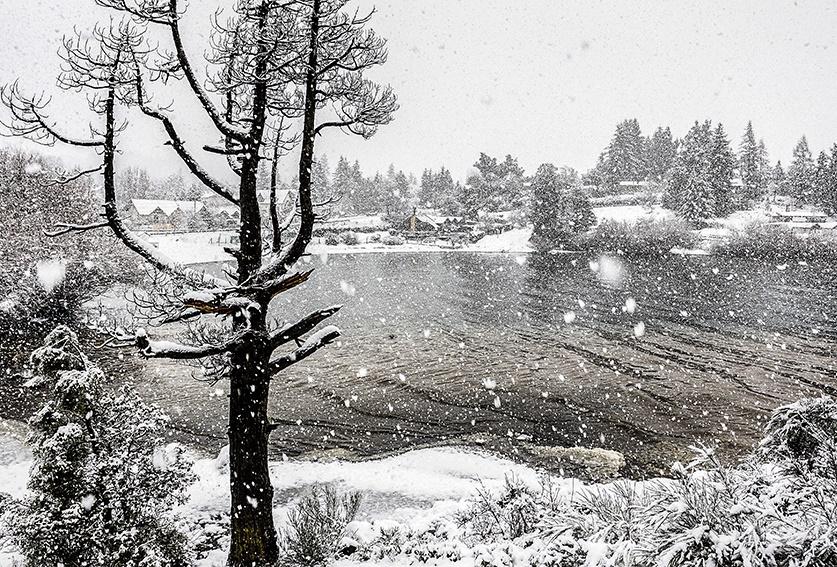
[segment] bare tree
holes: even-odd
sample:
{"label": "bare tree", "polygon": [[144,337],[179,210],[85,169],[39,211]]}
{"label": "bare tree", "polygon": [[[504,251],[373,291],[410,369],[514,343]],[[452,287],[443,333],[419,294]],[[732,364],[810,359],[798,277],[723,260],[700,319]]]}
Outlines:
{"label": "bare tree", "polygon": [[[341,333],[334,325],[314,330],[340,309],[339,305],[315,311],[299,321],[271,330],[271,299],[307,280],[311,272],[292,272],[310,242],[317,215],[311,192],[316,135],[332,127],[369,138],[398,108],[392,90],[365,79],[364,70],[386,61],[385,42],[366,27],[371,16],[346,11],[346,0],[238,0],[224,23],[219,12],[213,20],[213,34],[207,57],[211,71],[205,81],[198,76],[186,50],[180,28],[183,12],[176,0],[94,0],[98,4],[122,13],[123,21],[64,40],[61,87],[87,92],[95,121],[88,134],[77,138],[63,132],[46,114],[48,99],[24,95],[16,84],[2,89],[2,99],[13,117],[5,126],[12,133],[46,144],[60,143],[91,148],[101,155],[101,167],[78,175],[102,173],[104,192],[103,221],[94,223],[61,223],[56,232],[80,232],[106,226],[128,247],[189,292],[178,293],[176,314],[166,320],[215,315],[230,321],[226,335],[216,341],[177,345],[154,341],[141,329],[130,337],[144,356],[187,360],[220,359],[224,375],[230,382],[229,418],[231,514],[231,546],[227,563],[234,567],[272,565],[277,558],[276,532],[272,518],[273,491],[268,473],[268,437],[273,428],[267,410],[271,377],[334,341]],[[233,251],[238,269],[234,284],[175,264],[127,228],[117,212],[114,161],[119,136],[128,125],[117,121],[117,108],[132,105],[161,124],[173,150],[201,183],[240,208],[239,248]],[[261,214],[257,197],[257,173],[260,161],[275,159],[298,140],[301,145],[293,234],[286,240],[275,233],[266,251],[263,246]],[[223,156],[239,182],[231,188],[209,174],[178,132],[173,108],[155,106],[151,85],[161,88],[171,79],[185,81],[218,132],[218,140],[203,145],[206,153]],[[150,47],[146,37],[151,27],[166,30],[171,50]],[[273,231],[291,233],[292,221],[270,223]]]}

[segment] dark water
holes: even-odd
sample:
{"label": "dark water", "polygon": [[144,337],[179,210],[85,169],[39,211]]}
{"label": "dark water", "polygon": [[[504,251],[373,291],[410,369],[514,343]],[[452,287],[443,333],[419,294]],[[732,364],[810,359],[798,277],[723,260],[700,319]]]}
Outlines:
{"label": "dark water", "polygon": [[[786,265],[695,256],[669,256],[621,264],[602,260],[596,273],[584,257],[463,253],[395,254],[313,257],[314,275],[308,283],[277,300],[277,318],[291,320],[319,307],[341,302],[346,306],[332,321],[343,330],[344,339],[275,379],[271,406],[274,420],[282,424],[272,437],[276,454],[340,448],[367,455],[468,436],[491,444],[502,436],[505,450],[514,451],[519,438],[535,444],[599,446],[624,452],[633,474],[663,469],[697,440],[718,443],[728,456],[740,454],[755,443],[770,408],[806,395],[836,391],[834,358],[837,313],[835,271],[830,265]],[[212,386],[188,378],[192,369],[151,361],[143,388],[172,412],[176,424],[214,450],[224,443],[226,411],[223,382]],[[624,309],[632,297],[637,306],[633,314]],[[646,332],[634,336],[640,320]],[[497,383],[492,391],[484,387],[484,381]]]}

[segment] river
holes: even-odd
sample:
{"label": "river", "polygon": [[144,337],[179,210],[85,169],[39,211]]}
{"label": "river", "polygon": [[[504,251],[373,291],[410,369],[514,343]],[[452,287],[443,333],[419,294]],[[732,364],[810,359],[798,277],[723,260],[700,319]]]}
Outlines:
{"label": "river", "polygon": [[[363,457],[420,445],[462,441],[494,446],[512,455],[524,446],[596,446],[617,450],[627,456],[627,474],[642,475],[663,472],[674,458],[688,458],[688,446],[698,441],[717,444],[730,459],[748,450],[757,439],[771,408],[803,396],[835,392],[835,269],[829,265],[772,263],[701,256],[669,256],[634,261],[566,255],[448,253],[334,255],[309,259],[315,271],[308,283],[278,298],[273,312],[290,321],[319,307],[340,303],[345,306],[331,321],[343,330],[342,340],[276,378],[272,388],[271,413],[280,426],[271,438],[274,455],[341,449]],[[192,368],[150,360],[139,381],[142,391],[169,410],[176,426],[211,451],[225,443],[226,383],[208,384],[191,378]]]}

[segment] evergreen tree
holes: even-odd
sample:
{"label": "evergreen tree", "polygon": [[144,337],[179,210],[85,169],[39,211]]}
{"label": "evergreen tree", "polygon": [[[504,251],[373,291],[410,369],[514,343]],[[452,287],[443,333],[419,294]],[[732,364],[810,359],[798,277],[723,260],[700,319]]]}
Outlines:
{"label": "evergreen tree", "polygon": [[127,387],[113,390],[107,386],[104,374],[81,352],[76,335],[66,326],[58,326],[45,338],[44,345],[32,354],[36,375],[32,384],[47,391],[47,401],[29,422],[33,426],[34,461],[28,486],[31,493],[22,500],[12,502],[7,517],[12,537],[32,565],[89,565],[183,567],[191,564],[186,539],[175,527],[172,509],[186,500],[186,488],[194,479],[189,461],[178,446],[163,447],[163,435],[168,419],[158,409],[147,405]]}
{"label": "evergreen tree", "polygon": [[825,184],[822,194],[823,207],[825,211],[832,215],[837,213],[837,144],[833,144],[829,160],[828,174],[826,175]]}
{"label": "evergreen tree", "polygon": [[426,168],[422,173],[418,196],[419,206],[437,209],[449,208],[453,203],[454,200],[462,197],[456,194],[456,185],[449,170],[442,166],[438,173]]}
{"label": "evergreen tree", "polygon": [[419,202],[422,207],[436,207],[438,198],[438,189],[436,186],[437,179],[433,172],[429,169],[423,169],[419,190]]}
{"label": "evergreen tree", "polygon": [[595,217],[588,197],[583,193],[577,174],[571,170],[558,170],[553,164],[541,164],[532,180],[532,199],[529,216],[534,227],[532,240],[539,248],[546,249],[563,246],[569,243],[572,237],[590,228],[595,222]]}
{"label": "evergreen tree", "polygon": [[757,142],[753,131],[752,122],[748,122],[739,150],[738,158],[740,175],[743,186],[742,206],[746,206],[760,198],[766,188],[767,180],[765,173],[766,152],[763,145]]}
{"label": "evergreen tree", "polygon": [[498,186],[492,197],[493,204],[492,210],[518,210],[522,208],[527,200],[525,193],[525,172],[519,165],[518,160],[510,155],[506,155],[504,161],[497,166],[496,172],[498,179]]}
{"label": "evergreen tree", "polygon": [[609,187],[614,188],[622,181],[640,181],[645,179],[647,175],[646,150],[639,123],[636,119],[628,119],[618,124],[614,135],[605,151],[600,157],[600,175]]}
{"label": "evergreen tree", "polygon": [[813,177],[812,186],[812,194],[813,202],[817,205],[824,208],[829,204],[829,182],[831,166],[829,156],[825,151],[821,151],[816,161]]}
{"label": "evergreen tree", "polygon": [[776,166],[771,170],[770,181],[768,186],[768,190],[771,197],[778,195],[786,195],[788,192],[788,181],[783,167],[781,161],[777,161]]}
{"label": "evergreen tree", "polygon": [[794,148],[793,153],[792,161],[788,169],[788,182],[791,195],[796,199],[798,203],[804,203],[811,202],[813,196],[812,192],[815,169],[815,165],[807,142],[807,138],[803,136]]}
{"label": "evergreen tree", "polygon": [[669,174],[674,164],[677,154],[677,147],[669,127],[664,128],[658,127],[651,138],[648,147],[646,160],[649,178],[658,182],[662,182]]}
{"label": "evergreen tree", "polygon": [[712,190],[712,197],[714,205],[713,214],[717,216],[726,216],[736,209],[736,197],[733,193],[732,181],[736,162],[735,156],[731,148],[722,124],[720,122],[712,134],[711,147],[708,168],[708,175]]}
{"label": "evergreen tree", "polygon": [[715,215],[715,206],[710,169],[712,155],[713,137],[710,124],[708,120],[702,124],[697,121],[684,138],[678,153],[664,200],[666,206],[675,210],[686,220],[693,223],[699,223]]}
{"label": "evergreen tree", "polygon": [[356,209],[355,199],[358,188],[352,173],[352,169],[347,159],[341,155],[338,160],[332,179],[333,190],[340,199],[340,208],[343,213],[354,213]]}

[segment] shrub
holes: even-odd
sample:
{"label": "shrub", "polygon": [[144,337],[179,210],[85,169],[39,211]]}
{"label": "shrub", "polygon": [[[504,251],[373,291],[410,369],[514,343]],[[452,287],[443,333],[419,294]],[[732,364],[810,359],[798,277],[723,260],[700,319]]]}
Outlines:
{"label": "shrub", "polygon": [[351,231],[347,231],[340,234],[339,237],[340,242],[346,245],[350,246],[359,245],[359,238],[357,234]]}
{"label": "shrub", "polygon": [[404,238],[396,235],[384,235],[381,240],[383,244],[390,246],[395,246],[402,245],[406,242]]}
{"label": "shrub", "polygon": [[627,256],[646,256],[666,254],[673,248],[693,248],[696,244],[697,238],[686,222],[679,219],[660,220],[642,219],[634,223],[619,221],[603,221],[593,230],[576,238],[577,247],[597,253],[616,253]]}
{"label": "shrub", "polygon": [[419,530],[389,528],[358,553],[370,557],[389,556],[396,565],[441,559],[448,562],[465,559],[480,567],[722,567],[830,567],[837,564],[837,469],[830,464],[837,454],[834,439],[837,432],[837,402],[829,397],[804,400],[776,409],[767,425],[764,439],[755,455],[736,466],[723,466],[711,447],[692,447],[697,457],[689,464],[672,466],[673,478],[588,485],[576,481],[544,479],[540,488],[533,489],[510,476],[499,493],[491,494],[481,484],[474,499],[457,515],[459,531],[437,519]]}
{"label": "shrub", "polygon": [[191,463],[176,445],[161,447],[167,417],[155,408],[144,404],[135,393],[124,387],[112,392],[104,389],[104,374],[81,352],[76,335],[67,327],[59,326],[48,335],[43,346],[31,354],[37,375],[29,384],[49,390],[49,400],[31,419],[34,461],[28,486],[31,493],[22,500],[7,502],[5,516],[9,535],[32,567],[46,565],[119,565],[131,567],[181,567],[189,564],[189,552],[185,537],[175,527],[171,509],[186,500],[185,489],[192,480]]}
{"label": "shrub", "polygon": [[336,233],[328,233],[325,237],[325,244],[332,246],[336,246],[340,243],[340,239]]}
{"label": "shrub", "polygon": [[503,539],[513,539],[530,532],[539,518],[538,506],[536,504],[536,493],[521,480],[513,475],[506,475],[504,486],[498,494],[493,494],[482,485],[478,488],[476,500],[458,516],[461,525],[466,525],[484,541],[496,536]]}
{"label": "shrub", "polygon": [[340,541],[345,535],[347,525],[356,517],[362,498],[358,492],[351,492],[340,496],[332,485],[319,485],[312,488],[289,512],[287,527],[280,532],[280,546],[284,563],[288,565],[315,566],[324,565],[336,555]]}
{"label": "shrub", "polygon": [[801,473],[811,472],[837,479],[837,447],[834,440],[837,439],[837,402],[830,396],[806,399],[775,409],[766,427],[766,433],[759,445],[759,456],[770,462],[791,464]]}
{"label": "shrub", "polygon": [[790,228],[776,224],[752,223],[743,229],[733,233],[727,242],[717,247],[716,252],[727,256],[756,258],[780,261],[800,259],[837,259],[837,238],[830,232],[812,231],[804,235],[795,234]]}

